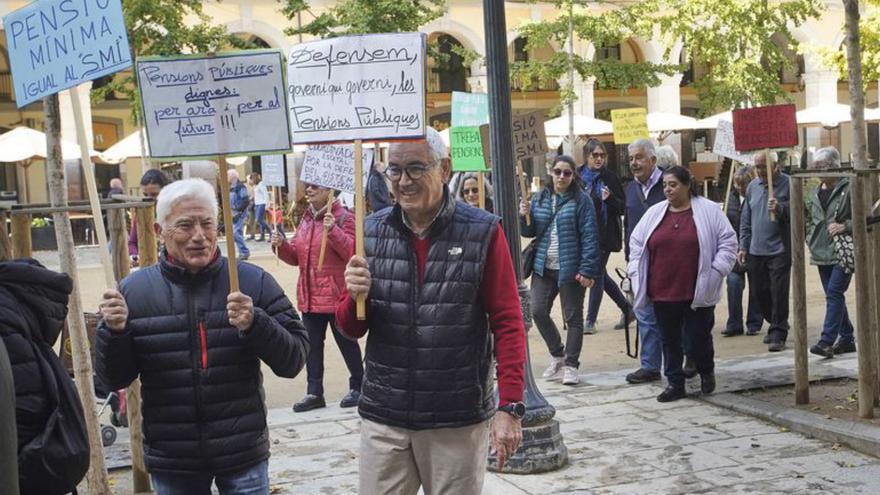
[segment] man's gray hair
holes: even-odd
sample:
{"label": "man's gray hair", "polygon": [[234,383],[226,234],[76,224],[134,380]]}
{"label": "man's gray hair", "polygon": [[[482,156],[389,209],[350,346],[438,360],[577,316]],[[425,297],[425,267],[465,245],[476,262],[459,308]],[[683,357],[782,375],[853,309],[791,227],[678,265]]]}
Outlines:
{"label": "man's gray hair", "polygon": [[157,222],[164,228],[171,212],[174,206],[184,200],[191,199],[198,201],[209,207],[215,217],[217,217],[219,210],[217,199],[214,189],[208,182],[203,179],[197,178],[191,178],[173,182],[163,188],[159,194],[156,207],[157,217]]}
{"label": "man's gray hair", "polygon": [[678,155],[673,147],[669,145],[665,145],[658,147],[655,151],[655,155],[657,159],[656,165],[664,170],[674,166],[680,165],[680,160]]}
{"label": "man's gray hair", "polygon": [[443,159],[449,158],[449,153],[448,148],[444,142],[438,131],[431,127],[427,127],[426,135],[425,139],[429,146],[432,160],[434,161],[434,164],[439,165]]}
{"label": "man's gray hair", "polygon": [[813,153],[812,161],[814,165],[835,169],[841,167],[841,159],[838,150],[832,146],[821,148]]}
{"label": "man's gray hair", "polygon": [[631,154],[635,150],[641,149],[643,151],[650,157],[653,156],[657,156],[655,146],[652,140],[648,139],[640,139],[633,142],[628,145],[628,150]]}
{"label": "man's gray hair", "polygon": [[[778,156],[777,152],[773,151],[769,151],[767,154],[768,158],[771,163],[776,164],[778,163]],[[755,159],[757,160],[758,158],[763,156],[763,152],[758,151],[754,155]]]}
{"label": "man's gray hair", "polygon": [[227,170],[227,177],[232,178],[239,179],[239,175],[237,170],[233,168],[231,168]]}

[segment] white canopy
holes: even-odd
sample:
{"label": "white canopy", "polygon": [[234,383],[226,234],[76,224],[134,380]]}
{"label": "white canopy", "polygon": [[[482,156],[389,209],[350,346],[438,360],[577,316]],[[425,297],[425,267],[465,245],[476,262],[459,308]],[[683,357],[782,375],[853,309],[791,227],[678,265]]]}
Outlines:
{"label": "white canopy", "polygon": [[807,108],[796,113],[796,120],[799,125],[834,127],[845,122],[850,122],[850,106],[845,104],[835,103],[833,104],[824,104]]}
{"label": "white canopy", "polygon": [[[0,162],[15,162],[38,158],[47,158],[46,134],[27,127],[16,127],[16,128],[0,136]],[[61,139],[62,153],[63,159],[68,160],[81,159],[80,146]],[[90,156],[97,156],[96,151],[90,150]]]}
{"label": "white canopy", "polygon": [[[574,117],[574,135],[578,136],[582,135],[593,136],[598,135],[611,134],[613,130],[611,122],[584,115],[576,114]],[[545,134],[549,137],[564,137],[569,135],[569,118],[568,114],[564,114],[559,117],[549,120],[545,122]]]}
{"label": "white canopy", "polygon": [[697,121],[694,127],[696,129],[716,129],[720,120],[732,122],[732,111],[726,111],[705,118]]}
{"label": "white canopy", "polygon": [[671,132],[685,130],[691,130],[695,128],[697,120],[691,117],[673,113],[663,112],[652,112],[647,115],[648,130],[652,133],[665,132]]}
{"label": "white canopy", "polygon": [[143,134],[144,143],[146,147],[147,156],[149,156],[149,147],[143,127],[127,136],[100,154],[102,160],[108,163],[114,164],[122,162],[129,158],[142,157],[141,144],[139,134]]}

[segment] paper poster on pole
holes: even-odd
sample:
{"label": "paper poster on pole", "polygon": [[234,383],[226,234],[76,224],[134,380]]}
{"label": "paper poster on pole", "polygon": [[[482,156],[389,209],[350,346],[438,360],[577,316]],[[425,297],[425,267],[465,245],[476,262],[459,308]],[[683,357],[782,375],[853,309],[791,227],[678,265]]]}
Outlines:
{"label": "paper poster on pole", "polygon": [[[305,153],[300,180],[305,183],[317,185],[353,194],[355,193],[355,172],[354,145],[312,145]],[[374,149],[363,149],[364,185],[372,163]]]}
{"label": "paper poster on pole", "polygon": [[649,139],[650,137],[647,125],[647,110],[644,108],[629,108],[625,109],[617,109],[611,110],[614,143],[618,145],[631,143],[640,139]]}
{"label": "paper poster on pole", "polygon": [[548,152],[547,142],[544,125],[544,111],[536,111],[528,113],[512,116],[511,125],[514,144],[514,158],[516,161],[537,156],[542,156]]}
{"label": "paper poster on pole", "polygon": [[478,126],[489,123],[488,95],[484,93],[475,93],[455,92],[452,93],[452,111],[451,124],[453,127],[466,126]]}
{"label": "paper poster on pole", "polygon": [[39,0],[3,16],[10,64],[15,88],[16,103],[19,108],[46,96],[119,71],[133,65],[120,0]]}
{"label": "paper poster on pole", "polygon": [[340,37],[297,44],[292,48],[288,58],[288,86],[287,91],[293,142],[297,144],[322,143],[359,140],[369,141],[422,138],[425,134],[425,62],[426,36],[422,33],[394,33]]}
{"label": "paper poster on pole", "polygon": [[744,164],[750,165],[754,165],[754,157],[752,154],[740,153],[736,151],[734,143],[734,132],[732,122],[724,120],[719,120],[712,150],[714,154],[731,159]]}
{"label": "paper poster on pole", "polygon": [[792,104],[788,104],[742,109],[737,109],[732,111],[735,147],[737,151],[748,151],[773,148],[787,148],[797,146],[798,142],[798,134],[796,116],[796,106]]}
{"label": "paper poster on pole", "polygon": [[284,155],[262,155],[260,161],[261,163],[262,179],[265,184],[270,187],[285,187],[284,160]]}
{"label": "paper poster on pole", "polygon": [[253,50],[218,54],[214,56],[204,55],[138,59],[137,74],[149,145],[153,158],[200,157],[223,155],[264,154],[262,153],[290,151],[288,116],[285,101],[285,89],[282,53],[277,50]]}
{"label": "paper poster on pole", "polygon": [[483,149],[482,139],[479,126],[450,127],[450,153],[453,171],[459,172],[470,171],[485,171],[487,167]]}

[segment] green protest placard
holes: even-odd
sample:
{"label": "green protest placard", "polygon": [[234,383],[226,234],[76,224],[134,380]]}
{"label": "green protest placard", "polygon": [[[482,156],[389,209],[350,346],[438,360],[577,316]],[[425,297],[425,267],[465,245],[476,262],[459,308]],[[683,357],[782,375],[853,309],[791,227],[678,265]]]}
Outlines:
{"label": "green protest placard", "polygon": [[480,131],[480,127],[476,126],[466,126],[462,127],[454,127],[450,128],[450,143],[453,171],[486,171],[486,160],[484,154]]}
{"label": "green protest placard", "polygon": [[484,93],[476,93],[452,92],[452,114],[451,121],[453,127],[466,126],[477,126],[489,123],[488,100],[488,95]]}

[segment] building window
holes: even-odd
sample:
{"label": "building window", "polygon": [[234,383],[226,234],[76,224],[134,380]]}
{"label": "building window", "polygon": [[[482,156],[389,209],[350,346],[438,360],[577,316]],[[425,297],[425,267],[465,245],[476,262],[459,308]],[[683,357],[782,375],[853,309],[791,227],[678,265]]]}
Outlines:
{"label": "building window", "polygon": [[598,47],[596,51],[596,61],[608,60],[612,60],[621,61],[621,48],[619,43],[615,45]]}

